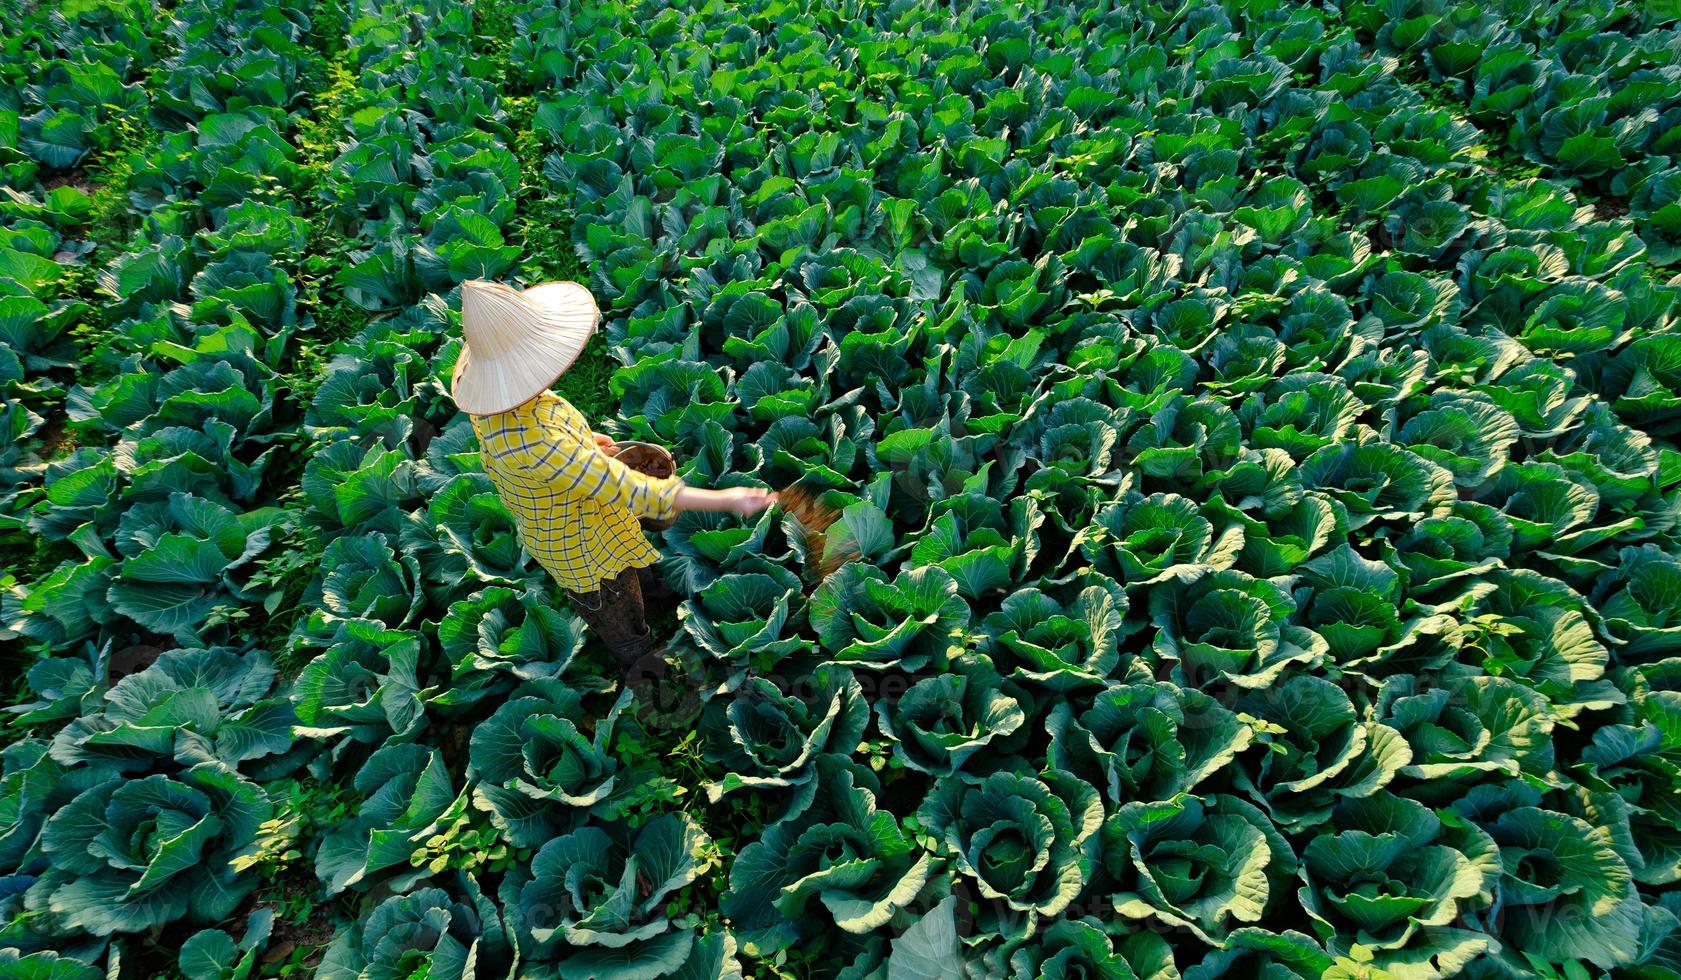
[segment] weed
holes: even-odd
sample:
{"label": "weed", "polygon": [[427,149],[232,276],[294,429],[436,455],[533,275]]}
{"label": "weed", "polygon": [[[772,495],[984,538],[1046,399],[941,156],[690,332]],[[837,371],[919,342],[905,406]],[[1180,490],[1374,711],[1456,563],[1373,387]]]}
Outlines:
{"label": "weed", "polygon": [[518,865],[529,865],[534,852],[529,848],[514,848],[503,841],[499,832],[488,820],[483,811],[467,805],[464,795],[438,821],[439,830],[417,846],[410,855],[410,865],[437,874],[453,868],[475,874],[504,872]]}

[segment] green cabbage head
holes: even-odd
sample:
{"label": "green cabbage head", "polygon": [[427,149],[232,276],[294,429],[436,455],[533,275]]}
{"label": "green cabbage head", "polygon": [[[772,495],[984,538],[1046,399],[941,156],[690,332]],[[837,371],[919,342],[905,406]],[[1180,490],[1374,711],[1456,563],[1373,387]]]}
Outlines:
{"label": "green cabbage head", "polygon": [[776,949],[816,937],[829,921],[845,932],[866,935],[886,926],[895,913],[915,900],[929,881],[933,856],[915,845],[892,812],[875,807],[880,788],[869,772],[837,755],[819,760],[820,780],[811,805],[767,828],[758,840],[744,847],[730,868],[730,886],[720,906],[751,949]]}
{"label": "green cabbage head", "polygon": [[87,789],[49,819],[43,831],[42,849],[51,865],[36,886],[45,893],[48,908],[65,926],[102,936],[143,931],[186,917],[211,924],[232,915],[242,900],[260,883],[254,876],[236,874],[229,861],[254,843],[259,826],[273,814],[265,792],[222,763],[205,762],[174,776],[156,774],[136,779],[111,779]]}
{"label": "green cabbage head", "polygon": [[701,872],[700,858],[712,842],[693,819],[680,812],[654,817],[633,834],[621,828],[584,827],[543,844],[528,868],[516,871],[506,879],[499,893],[529,969],[542,976],[538,963],[555,962],[556,976],[616,980],[662,977],[684,966],[696,946],[694,931],[677,927],[664,911],[665,904]]}
{"label": "green cabbage head", "polygon": [[940,841],[962,875],[974,882],[982,896],[996,901],[983,903],[978,927],[1010,937],[1031,934],[1041,917],[1054,917],[1066,909],[1085,888],[1095,865],[1097,832],[1103,821],[1103,804],[1096,790],[1073,775],[1053,770],[1038,777],[1003,771],[993,773],[975,785],[951,778],[938,782],[918,810],[918,819]]}
{"label": "green cabbage head", "polygon": [[1332,954],[1347,955],[1356,943],[1372,951],[1374,965],[1402,976],[1433,969],[1450,976],[1490,946],[1482,932],[1454,927],[1463,917],[1481,907],[1482,899],[1499,880],[1499,855],[1492,839],[1474,825],[1459,822],[1460,830],[1445,829],[1439,816],[1419,803],[1385,792],[1367,798],[1342,800],[1332,818],[1336,831],[1309,840],[1302,853],[1304,885],[1297,895]]}
{"label": "green cabbage head", "polygon": [[474,782],[475,805],[489,813],[492,821],[515,847],[537,847],[570,828],[573,821],[612,793],[619,765],[609,748],[616,720],[633,695],[626,689],[606,715],[590,721],[578,694],[558,681],[537,681],[525,687],[474,728],[469,747],[468,778]]}
{"label": "green cabbage head", "polygon": [[1110,895],[1116,911],[1127,918],[1151,920],[1188,930],[1209,945],[1220,945],[1233,928],[1262,921],[1268,910],[1278,904],[1287,880],[1297,869],[1296,857],[1285,839],[1258,808],[1234,796],[1215,794],[1205,798],[1181,796],[1169,801],[1126,803],[1105,823],[1102,835],[1105,867],[1119,887]]}
{"label": "green cabbage head", "polygon": [[411,893],[391,896],[376,906],[364,921],[352,923],[340,930],[325,953],[315,975],[318,980],[364,980],[410,978],[429,980],[484,980],[515,977],[513,964],[515,957],[496,907],[469,877],[461,875],[459,890],[466,892],[465,901],[441,887],[425,887]]}
{"label": "green cabbage head", "polygon": [[906,570],[893,579],[875,566],[851,562],[826,578],[810,598],[809,621],[834,661],[861,668],[917,670],[932,663],[938,668],[960,648],[972,613],[952,575],[935,564]]}

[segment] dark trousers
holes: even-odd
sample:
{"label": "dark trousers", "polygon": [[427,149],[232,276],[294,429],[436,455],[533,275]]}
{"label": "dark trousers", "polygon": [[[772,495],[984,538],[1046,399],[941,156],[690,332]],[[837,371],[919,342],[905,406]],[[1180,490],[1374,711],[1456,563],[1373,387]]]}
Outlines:
{"label": "dark trousers", "polygon": [[615,577],[602,580],[598,589],[590,592],[564,590],[572,607],[609,649],[622,668],[629,668],[652,650],[652,636],[645,619],[641,580],[651,570],[629,567]]}

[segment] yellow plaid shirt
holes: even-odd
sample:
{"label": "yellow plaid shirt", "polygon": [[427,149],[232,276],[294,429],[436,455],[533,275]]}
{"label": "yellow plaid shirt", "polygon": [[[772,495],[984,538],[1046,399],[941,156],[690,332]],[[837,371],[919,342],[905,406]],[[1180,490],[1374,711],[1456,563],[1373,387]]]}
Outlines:
{"label": "yellow plaid shirt", "polygon": [[548,391],[511,411],[489,416],[470,416],[485,469],[505,506],[518,522],[526,549],[565,590],[590,593],[626,568],[652,565],[659,557],[639,525],[638,517],[670,518],[673,514],[676,496],[685,483],[677,476],[659,480],[638,472],[601,452],[585,419],[568,401]]}

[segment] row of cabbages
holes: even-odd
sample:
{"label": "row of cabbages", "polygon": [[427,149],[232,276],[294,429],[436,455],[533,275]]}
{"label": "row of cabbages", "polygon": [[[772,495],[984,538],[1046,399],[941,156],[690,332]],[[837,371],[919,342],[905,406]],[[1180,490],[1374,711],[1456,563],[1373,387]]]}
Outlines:
{"label": "row of cabbages", "polygon": [[[445,512],[469,485],[442,493],[436,522],[421,508],[401,521],[403,547],[425,556],[432,607],[410,609],[427,635],[380,629],[389,601],[357,623],[337,615],[388,584],[356,570],[387,525],[331,478],[333,461],[389,445],[410,453],[411,419],[439,411],[441,389],[426,357],[414,387],[430,401],[380,414],[380,404],[411,396],[400,384],[370,388],[359,376],[410,327],[423,327],[435,348],[447,323],[443,296],[464,276],[503,274],[518,255],[502,241],[520,174],[505,141],[480,127],[503,125],[496,85],[463,70],[474,16],[465,5],[351,11],[343,60],[358,88],[333,96],[350,106],[332,167],[305,180],[299,147],[305,116],[323,112],[324,56],[342,46],[320,34],[334,11],[231,2],[183,4],[157,15],[174,40],[161,68],[141,85],[139,64],[128,66],[123,98],[163,133],[128,180],[129,203],[142,214],[140,235],[101,273],[106,331],[76,364],[101,371],[70,386],[66,409],[82,445],[42,465],[30,452],[41,415],[6,430],[7,526],[77,555],[35,579],[6,582],[5,638],[43,651],[28,677],[35,699],[16,710],[34,734],[6,748],[0,973],[47,970],[64,977],[128,975],[158,955],[150,940],[182,937],[179,969],[191,978],[249,975],[275,928],[270,909],[244,913],[265,881],[253,861],[289,816],[266,787],[313,760],[315,777],[355,784],[366,798],[357,822],[300,844],[320,863],[323,891],[339,893],[359,867],[373,885],[405,823],[382,827],[380,797],[414,793],[421,773],[442,773],[435,746],[408,743],[371,758],[354,700],[381,704],[406,736],[440,734],[357,671],[337,669],[359,641],[379,654],[380,678],[403,675],[405,643],[477,648],[476,623],[508,602],[541,604],[538,592],[480,591],[478,577],[450,595],[452,563],[480,560],[451,545]],[[365,247],[337,277],[352,302],[404,313],[336,346],[320,386],[302,388],[323,326],[300,303],[323,230]],[[43,8],[30,22],[76,78],[130,37],[146,38],[149,9],[58,12]],[[317,533],[337,537],[342,516],[357,533],[332,544],[304,604],[295,642],[304,657],[328,649],[295,680],[283,680],[252,629],[293,600],[280,578]],[[31,373],[67,366],[74,350],[63,332],[88,307],[61,300],[47,311],[14,304],[7,328]],[[537,673],[554,678],[578,644],[579,623],[545,605],[533,612],[526,659],[546,661]],[[357,972],[363,933],[380,937],[405,901],[347,923],[321,970]],[[63,206],[73,227],[88,216],[51,191],[37,199],[14,194],[14,220]],[[9,283],[51,265],[14,251]],[[33,376],[20,392],[39,408],[52,379]],[[562,11],[534,3],[524,22],[551,26]],[[367,780],[416,764],[408,785]],[[20,162],[7,178],[30,187],[35,171]],[[451,697],[470,705],[474,683],[463,677]],[[419,478],[428,493],[458,470]],[[476,675],[487,693],[495,675],[488,665]],[[85,32],[51,38],[66,22]],[[75,162],[33,154],[58,169]],[[449,713],[450,697],[426,705]]]}
{"label": "row of cabbages", "polygon": [[[84,161],[114,117],[146,105],[146,96],[134,81],[160,57],[159,44],[149,33],[145,5],[136,0],[68,13],[41,11],[0,40],[0,93],[0,183],[10,191],[0,206],[6,237],[0,248],[5,270],[0,280],[0,453],[0,533],[10,548],[26,540],[27,505],[39,491],[42,462],[35,441],[45,425],[44,404],[65,394],[61,379],[49,374],[72,366],[76,354],[68,332],[91,308],[69,285],[65,264],[83,261],[95,244],[77,235],[94,214],[94,201],[84,189],[66,181],[49,189],[40,181],[42,168],[69,168]],[[19,192],[24,188],[38,188],[36,195]]]}
{"label": "row of cabbages", "polygon": [[1665,3],[1629,4],[1592,0],[1545,4],[1493,4],[1438,0],[1415,0],[1397,5],[1380,5],[1358,0],[1342,5],[1351,21],[1370,34],[1377,49],[1413,64],[1465,105],[1469,116],[1531,162],[1567,179],[1581,180],[1624,201],[1654,262],[1672,265],[1681,258],[1681,85],[1681,8]]}
{"label": "row of cabbages", "polygon": [[[818,540],[771,514],[750,524],[690,513],[663,535],[667,576],[697,592],[680,615],[723,681],[700,724],[723,771],[711,798],[773,799],[800,813],[737,854],[723,907],[748,953],[816,947],[852,960],[851,976],[880,970],[890,937],[932,905],[977,974],[1218,973],[1248,964],[1319,976],[1339,956],[1404,976],[1503,975],[1575,960],[1602,967],[1671,962],[1675,749],[1667,684],[1678,642],[1677,486],[1676,297],[1633,221],[1596,219],[1559,183],[1507,177],[1482,163],[1483,130],[1430,104],[1331,10],[1193,3],[1110,9],[1034,3],[830,13],[803,27],[778,21],[773,5],[649,10],[642,33],[603,45],[578,89],[555,96],[562,147],[553,169],[578,188],[578,238],[623,366],[613,384],[632,432],[679,446],[692,479],[815,486],[842,515]],[[858,556],[813,588],[807,571]],[[888,756],[878,780],[860,761]]]}
{"label": "row of cabbages", "polygon": [[[27,380],[7,386],[9,418],[30,421],[9,427],[0,459],[0,530],[16,534],[10,557],[71,547],[76,555],[32,581],[7,578],[3,639],[46,652],[27,673],[36,700],[14,709],[33,734],[6,747],[0,970],[9,976],[120,976],[125,968],[123,936],[192,914],[209,923],[232,915],[251,888],[229,862],[274,812],[270,799],[235,768],[291,746],[293,711],[272,689],[276,672],[266,658],[223,648],[164,652],[152,667],[113,684],[112,651],[139,652],[151,633],[183,632],[235,601],[284,515],[261,485],[278,439],[276,373],[287,366],[293,336],[311,324],[298,316],[295,270],[308,230],[289,202],[266,191],[297,179],[296,152],[288,142],[312,52],[309,12],[233,2],[187,2],[161,12],[145,4],[39,5],[22,17],[14,65],[38,82],[18,91],[35,112],[7,156],[6,326],[0,357],[13,353]],[[126,201],[139,226],[129,242],[102,242],[118,255],[99,271],[98,310],[78,294],[65,266],[94,254],[94,199],[70,181],[45,190],[36,163],[62,172],[119,149],[102,127],[119,116],[159,134],[126,177]],[[251,970],[272,916],[258,912],[243,949],[212,933],[194,935],[181,948],[180,968],[194,978]],[[43,413],[81,424],[72,452],[41,442]],[[73,340],[68,329],[79,322],[102,324],[101,332]]]}

